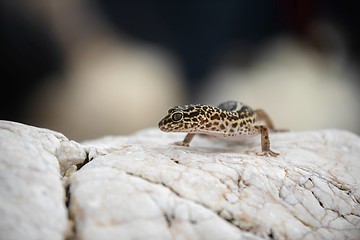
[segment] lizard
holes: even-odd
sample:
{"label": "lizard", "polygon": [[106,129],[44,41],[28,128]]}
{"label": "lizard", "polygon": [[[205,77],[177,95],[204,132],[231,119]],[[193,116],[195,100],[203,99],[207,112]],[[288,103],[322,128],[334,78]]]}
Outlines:
{"label": "lizard", "polygon": [[175,144],[182,146],[189,146],[195,134],[201,134],[214,136],[220,138],[231,140],[236,140],[243,137],[260,134],[261,136],[261,144],[262,152],[256,154],[259,155],[276,157],[280,154],[271,150],[270,147],[269,131],[276,131],[272,122],[266,112],[260,109],[254,110],[241,102],[233,101],[227,101],[215,107],[208,105],[194,104],[179,106],[175,106],[169,109],[167,115],[158,123],[159,129],[165,132],[186,132],[187,134],[182,142],[178,142]]}

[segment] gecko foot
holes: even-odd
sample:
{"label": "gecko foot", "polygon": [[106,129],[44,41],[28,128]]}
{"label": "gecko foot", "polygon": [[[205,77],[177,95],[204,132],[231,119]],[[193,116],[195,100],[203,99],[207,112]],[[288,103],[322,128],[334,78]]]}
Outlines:
{"label": "gecko foot", "polygon": [[269,156],[276,157],[280,154],[275,152],[274,152],[270,150],[266,150],[264,151],[263,151],[259,153],[256,154],[259,156]]}
{"label": "gecko foot", "polygon": [[189,147],[189,143],[187,143],[182,141],[180,142],[175,142],[174,145],[180,146]]}

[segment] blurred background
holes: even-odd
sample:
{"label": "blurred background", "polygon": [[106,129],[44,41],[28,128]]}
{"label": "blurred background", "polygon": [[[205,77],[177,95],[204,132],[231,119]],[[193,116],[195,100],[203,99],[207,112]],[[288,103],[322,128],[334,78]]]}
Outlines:
{"label": "blurred background", "polygon": [[0,119],[16,121],[59,131],[74,140],[83,140],[108,135],[128,134],[147,127],[155,127],[170,106],[194,103],[202,103],[216,105],[223,101],[232,100],[241,101],[255,108],[263,108],[270,114],[276,126],[297,131],[336,128],[345,129],[360,135],[359,55],[360,51],[360,15],[355,5],[341,1],[300,0],[254,1],[235,0],[231,1],[184,1],[108,0],[1,0],[1,53],[2,91],[0,105]]}

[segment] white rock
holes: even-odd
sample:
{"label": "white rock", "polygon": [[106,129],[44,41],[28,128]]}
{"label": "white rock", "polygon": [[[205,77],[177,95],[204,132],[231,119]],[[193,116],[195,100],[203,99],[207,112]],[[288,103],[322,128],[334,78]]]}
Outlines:
{"label": "white rock", "polygon": [[12,122],[0,121],[0,227],[1,239],[64,239],[67,230],[68,224],[67,210],[65,206],[65,192],[61,182],[59,161],[66,166],[69,159],[75,164],[82,157],[81,163],[85,158],[84,151],[81,151],[78,144],[70,141],[61,134],[49,130],[32,127]]}
{"label": "white rock", "polygon": [[[245,143],[247,149],[243,146],[227,145],[218,141],[199,137],[194,140],[189,148],[175,146],[170,143],[181,140],[184,134],[165,134],[155,130],[148,130],[129,137],[109,137],[85,143],[88,147],[90,153],[102,148],[102,154],[92,154],[92,161],[71,177],[79,185],[72,185],[71,191],[75,194],[83,181],[79,180],[87,171],[102,168],[140,178],[158,187],[170,189],[173,194],[180,198],[193,202],[227,220],[226,224],[234,226],[243,231],[248,231],[260,237],[267,238],[271,236],[280,239],[290,238],[297,239],[302,238],[313,239],[334,236],[340,239],[356,239],[360,236],[359,215],[359,184],[360,168],[358,160],[360,153],[360,138],[347,132],[335,130],[313,132],[273,134],[271,138],[273,148],[282,154],[276,158],[257,157],[253,154],[243,153],[247,150],[259,151],[259,138],[254,138]],[[81,234],[86,235],[94,226],[81,225]],[[86,199],[71,198],[76,204],[85,204]],[[190,237],[207,238],[214,234],[202,236],[198,234]],[[156,238],[168,238],[168,235],[156,235]],[[94,221],[96,214],[86,217]],[[175,236],[170,227],[170,238]],[[120,193],[119,199],[127,197]],[[98,211],[102,212],[100,204]],[[113,180],[109,181],[110,187]],[[206,232],[211,231],[211,226]]]}
{"label": "white rock", "polygon": [[183,198],[161,184],[155,184],[140,177],[130,175],[118,169],[107,167],[86,167],[73,176],[71,207],[70,210],[74,215],[77,222],[77,234],[80,239],[168,239],[176,238],[183,239],[236,239],[242,236],[246,239],[258,239],[254,236],[246,233],[225,221],[212,211],[201,205]]}
{"label": "white rock", "polygon": [[[260,157],[252,153],[260,150],[259,137],[253,138],[240,145],[229,144],[213,139],[196,137],[189,148],[172,145],[172,143],[181,140],[184,134],[165,134],[156,129],[146,130],[131,136],[107,137],[78,144],[55,132],[8,122],[1,122],[1,167],[8,169],[0,172],[1,182],[1,211],[7,217],[1,219],[1,233],[5,232],[8,240],[13,236],[33,236],[41,238],[64,238],[67,223],[64,193],[60,178],[71,164],[78,164],[87,157],[90,161],[68,178],[70,199],[69,214],[75,225],[73,237],[79,239],[279,239],[360,239],[360,162],[360,138],[348,132],[336,130],[328,130],[313,132],[271,134],[272,149],[280,153],[280,157]],[[29,211],[34,211],[43,221],[27,218]],[[21,208],[14,200],[23,195]],[[44,234],[44,230],[52,227],[58,230]],[[36,185],[31,188],[25,185],[35,181]],[[20,222],[26,227],[18,228]]]}

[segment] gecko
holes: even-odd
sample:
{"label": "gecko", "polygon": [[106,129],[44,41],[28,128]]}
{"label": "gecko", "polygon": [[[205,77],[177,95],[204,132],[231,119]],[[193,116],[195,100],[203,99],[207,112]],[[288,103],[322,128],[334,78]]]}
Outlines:
{"label": "gecko", "polygon": [[270,147],[269,131],[276,131],[272,122],[266,112],[260,109],[254,110],[250,107],[240,102],[234,101],[229,101],[222,103],[216,107],[208,105],[197,104],[193,104],[181,106],[175,106],[169,109],[167,115],[158,123],[159,129],[165,132],[186,132],[187,134],[182,142],[177,142],[176,145],[189,146],[195,134],[209,135],[228,140],[236,140],[248,136],[260,134],[261,136],[261,152],[256,155],[260,155],[276,157],[280,154],[271,150]]}

